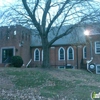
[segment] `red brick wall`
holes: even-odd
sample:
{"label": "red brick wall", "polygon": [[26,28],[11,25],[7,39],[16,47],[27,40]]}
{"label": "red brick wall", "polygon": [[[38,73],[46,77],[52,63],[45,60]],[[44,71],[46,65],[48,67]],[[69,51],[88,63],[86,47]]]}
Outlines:
{"label": "red brick wall", "polygon": [[[6,27],[0,27],[0,63],[2,63],[2,48],[14,48],[15,51],[14,52],[15,55],[18,55],[22,57],[24,61],[24,64],[27,64],[30,59],[32,58],[31,66],[41,66],[42,64],[42,49],[41,47],[31,47],[31,50],[30,47],[30,34],[31,34],[30,30],[26,28],[19,25],[15,26],[12,26],[9,28],[5,26]],[[91,59],[91,46],[89,40],[87,40],[87,45],[86,43],[87,51],[87,59],[83,59],[83,46],[85,45],[78,46],[70,45],[54,46],[50,48],[50,62],[51,66],[57,67],[60,66],[66,66],[67,64],[71,64],[71,65],[76,67],[74,68],[81,68],[81,64],[86,64],[86,61]],[[100,54],[95,54],[95,41],[100,41],[100,36],[99,34],[97,35],[91,35],[92,49],[93,60],[92,63],[100,64]],[[68,47],[71,47],[69,46],[73,47],[74,51],[74,60],[68,60],[67,57],[67,51]],[[59,60],[58,57],[58,51],[60,47],[63,47],[65,51],[65,60]],[[34,50],[37,48],[38,48],[40,52],[40,61],[34,61]],[[16,35],[14,35],[14,31],[16,31]],[[21,43],[22,43],[22,46],[18,45]]]}
{"label": "red brick wall", "polygon": [[[93,59],[92,63],[99,64],[100,64],[100,54],[96,54],[95,51],[95,43],[96,41],[100,41],[100,34],[96,34],[98,35],[91,35],[90,38],[91,36],[92,47],[92,51]],[[88,43],[87,48],[88,46],[87,50],[88,48],[88,61],[91,57],[90,50],[91,52],[90,47],[90,43]]]}
{"label": "red brick wall", "polygon": [[[88,39],[86,46],[87,48],[87,57],[85,60],[83,57],[83,47],[86,45],[75,46],[72,45],[72,46],[74,50],[74,60],[68,60],[67,57],[67,50],[70,45],[62,46],[55,46],[50,48],[50,62],[51,66],[57,67],[60,66],[66,66],[67,64],[71,64],[71,65],[76,67],[74,68],[82,68],[82,64],[85,65],[84,67],[86,68],[86,61],[91,59],[91,46],[89,41]],[[92,63],[100,64],[100,59],[99,61],[100,55],[100,54],[95,54],[95,41],[99,41],[100,39],[100,35],[93,35],[91,36],[92,46],[92,51],[93,59]],[[38,66],[36,65],[41,66],[42,62],[42,49],[40,46],[39,48],[37,47],[40,51],[40,61],[34,61],[34,52],[35,48],[30,49],[32,50],[32,54],[31,54],[32,56],[32,60],[33,58],[32,62],[32,66]],[[58,51],[60,47],[63,47],[65,50],[65,60],[59,60],[58,57]]]}
{"label": "red brick wall", "polygon": [[[30,32],[31,34],[30,30],[26,29],[26,28],[19,25],[15,25],[17,26],[12,26],[9,28],[5,26],[6,27],[0,27],[0,63],[2,63],[2,53],[1,52],[2,48],[10,48],[8,47],[12,48],[13,47],[14,48],[14,52],[16,52],[13,54],[21,56],[23,58],[24,64],[27,64],[30,58]],[[23,41],[23,45],[21,46],[18,45]],[[16,35],[14,35],[14,31],[16,31]]]}
{"label": "red brick wall", "polygon": [[[80,68],[81,62],[83,55],[82,57],[83,53],[83,47],[81,46],[76,47],[78,46],[71,46],[74,50],[74,60],[68,60],[67,57],[67,50],[69,46],[70,48],[70,44],[68,47],[68,45],[66,46],[55,46],[50,48],[50,62],[51,66],[57,67],[60,66],[67,66],[65,65],[70,64],[76,68],[77,68],[77,64],[79,69]],[[32,52],[32,66],[38,66],[36,65],[41,66],[42,62],[42,48],[38,47],[37,47],[40,51],[40,61],[34,61],[34,50],[37,48],[31,48]],[[63,47],[65,50],[65,60],[59,60],[58,57],[58,51],[60,47]],[[78,53],[77,55],[77,51],[78,49]]]}

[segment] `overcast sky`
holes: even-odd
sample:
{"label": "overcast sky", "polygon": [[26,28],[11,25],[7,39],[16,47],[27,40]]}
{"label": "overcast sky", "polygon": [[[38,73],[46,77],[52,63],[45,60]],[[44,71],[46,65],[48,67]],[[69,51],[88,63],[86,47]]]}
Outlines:
{"label": "overcast sky", "polygon": [[[17,0],[0,0],[0,6],[11,4],[12,4]],[[99,2],[100,2],[100,0],[94,0]]]}
{"label": "overcast sky", "polygon": [[[22,1],[20,0],[0,0],[0,12],[2,16],[4,9],[6,9],[7,6],[10,5],[8,6],[16,4],[16,2]],[[100,2],[100,0],[93,0],[96,1]],[[72,18],[71,17],[74,17],[72,16],[71,16],[70,18],[70,19],[74,19]],[[96,6],[93,7],[100,7],[96,5]],[[41,15],[40,18],[38,15],[39,19],[41,19]],[[78,7],[77,10],[79,9]],[[54,11],[56,10],[52,10]],[[54,13],[56,12],[52,12]],[[95,4],[96,4],[96,3],[95,2]],[[99,4],[99,3],[98,2],[98,4]]]}
{"label": "overcast sky", "polygon": [[17,0],[0,0],[0,5],[1,7],[5,5],[12,4]]}

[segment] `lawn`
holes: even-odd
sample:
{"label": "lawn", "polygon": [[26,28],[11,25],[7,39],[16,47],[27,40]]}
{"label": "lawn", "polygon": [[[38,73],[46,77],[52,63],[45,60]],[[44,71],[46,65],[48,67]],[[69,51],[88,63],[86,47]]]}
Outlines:
{"label": "lawn", "polygon": [[90,95],[93,92],[99,93],[100,91],[100,75],[92,74],[84,70],[68,69],[50,69],[32,68],[0,68],[0,92],[1,90],[0,100],[91,100]]}

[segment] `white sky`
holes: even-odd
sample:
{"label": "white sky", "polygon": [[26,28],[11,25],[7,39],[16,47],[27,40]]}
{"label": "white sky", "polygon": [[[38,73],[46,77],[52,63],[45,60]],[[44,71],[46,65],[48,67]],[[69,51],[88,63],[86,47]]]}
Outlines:
{"label": "white sky", "polygon": [[17,0],[0,0],[0,5],[1,7],[5,5],[12,4]]}

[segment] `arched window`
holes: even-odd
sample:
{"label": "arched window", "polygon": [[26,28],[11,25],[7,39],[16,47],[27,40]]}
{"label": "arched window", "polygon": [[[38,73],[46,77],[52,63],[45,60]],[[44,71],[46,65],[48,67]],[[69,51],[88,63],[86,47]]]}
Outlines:
{"label": "arched window", "polygon": [[60,49],[59,47],[58,56],[59,58],[57,59],[61,60],[65,60],[65,51],[63,47],[61,47]]}
{"label": "arched window", "polygon": [[74,60],[74,49],[71,47],[70,46],[67,50],[67,59],[70,60]]}
{"label": "arched window", "polygon": [[40,53],[39,49],[35,49],[34,52],[34,61],[40,61]]}
{"label": "arched window", "polygon": [[83,50],[83,59],[86,59],[87,57],[86,45],[85,47],[84,45]]}

